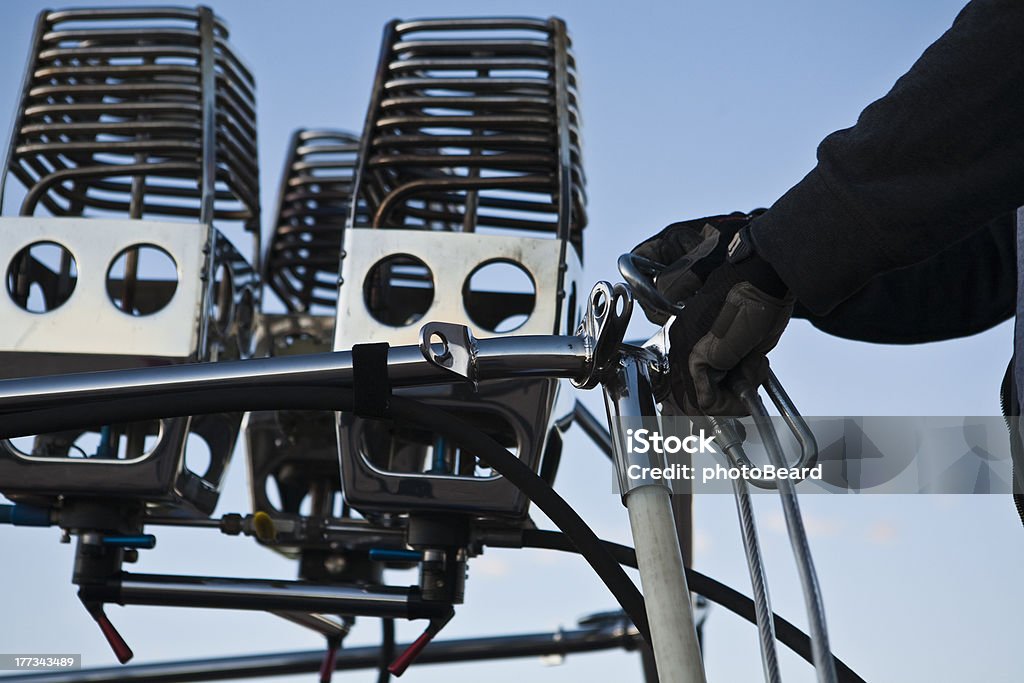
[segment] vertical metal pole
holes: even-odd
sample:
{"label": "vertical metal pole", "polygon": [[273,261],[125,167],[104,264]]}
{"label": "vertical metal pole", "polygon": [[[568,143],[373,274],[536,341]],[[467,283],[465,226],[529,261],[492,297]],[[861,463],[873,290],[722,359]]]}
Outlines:
{"label": "vertical metal pole", "polygon": [[200,189],[201,193],[200,222],[210,224],[214,221],[216,173],[216,95],[214,33],[214,16],[210,8],[201,5],[198,9],[199,22],[201,90],[202,116],[201,181]]}
{"label": "vertical metal pole", "polygon": [[[675,481],[672,499],[672,505],[676,523],[677,532],[685,566],[693,567],[693,545],[692,541],[693,527],[693,503],[692,484],[689,480]],[[662,415],[668,415],[683,416],[682,412],[673,401],[666,401],[663,405]],[[692,457],[686,453],[679,453],[680,464],[690,466],[692,465]]]}
{"label": "vertical metal pole", "polygon": [[[479,190],[467,188],[462,229],[463,232],[472,233],[476,231],[479,202]],[[467,178],[480,178],[480,167],[472,165],[467,168]],[[468,152],[470,156],[482,154],[482,148],[474,146],[469,148]],[[478,69],[477,76],[483,78],[489,76],[490,71],[485,69]],[[481,136],[486,132],[480,128],[473,128],[470,135]]]}
{"label": "vertical metal pole", "polygon": [[201,202],[200,211],[200,221],[208,231],[205,259],[205,285],[203,309],[199,334],[198,353],[200,360],[208,359],[210,330],[215,293],[216,277],[214,265],[217,248],[217,234],[213,227],[215,208],[216,174],[216,94],[214,36],[214,17],[211,9],[201,5],[198,9],[199,22],[202,123],[201,168],[200,187]]}
{"label": "vertical metal pole", "polygon": [[[670,499],[670,490],[663,480],[632,481],[627,475],[630,465],[664,466],[659,455],[627,453],[621,439],[613,439],[614,459],[622,500],[628,511],[650,626],[652,643],[660,680],[664,683],[706,683],[691,601]],[[609,423],[614,433],[620,428],[622,418],[654,418],[657,414],[654,396],[643,350],[626,350],[620,354],[615,368],[607,375],[603,385]]]}
{"label": "vertical metal pole", "polygon": [[[360,139],[355,170],[352,184],[353,190],[346,227],[351,228],[357,227],[360,201],[370,184],[368,164],[376,117],[384,91],[383,84],[387,81],[389,60],[393,43],[397,40],[395,36],[399,21],[395,19],[388,23],[385,28],[379,55],[370,101],[364,121],[363,131]],[[342,261],[345,253],[343,243],[341,255]],[[372,225],[370,227],[377,228],[382,226]],[[339,262],[339,274],[341,266]]]}
{"label": "vertical metal pole", "polygon": [[[566,255],[572,227],[572,202],[571,189],[572,185],[570,125],[568,91],[569,84],[568,69],[568,41],[566,24],[560,19],[551,18],[548,23],[553,46],[554,66],[554,82],[558,143],[558,174],[557,178],[558,204],[558,231],[557,236],[560,242],[560,268],[556,307],[560,310],[562,303],[566,296]],[[562,315],[558,317],[553,328],[553,334],[559,334]],[[565,330],[566,335],[573,330]]]}
{"label": "vertical metal pole", "polygon": [[[125,252],[125,272],[122,285],[121,310],[129,315],[133,314],[138,276],[140,247],[136,246]],[[129,219],[141,219],[144,213],[146,176],[142,174],[132,175],[129,208]],[[139,153],[134,156],[134,164],[142,165],[148,162],[148,155]],[[138,137],[145,139],[151,137],[147,134],[141,132]],[[145,114],[140,113],[139,120],[144,121],[148,118]],[[144,64],[153,64],[153,59],[144,59]],[[147,98],[144,95],[140,100],[144,102]]]}
{"label": "vertical metal pole", "polygon": [[[285,160],[277,197],[276,209],[272,215],[278,220],[282,216],[289,188],[289,181],[292,175],[292,168],[299,156],[299,149],[303,142],[306,129],[300,128],[293,133],[290,139],[288,147],[288,153]],[[274,245],[273,233],[265,255],[259,259],[261,280],[265,283],[270,284],[271,267],[270,262],[271,255],[270,250]],[[315,279],[316,273],[313,269],[308,269],[306,284]],[[303,301],[304,312],[308,312],[311,306],[311,302]],[[274,230],[279,228],[275,223]]]}
{"label": "vertical metal pole", "polygon": [[7,176],[14,159],[16,148],[20,134],[21,123],[32,83],[42,37],[47,30],[49,10],[43,10],[37,17],[29,47],[29,53],[22,79],[19,97],[12,120],[12,127],[5,158],[4,167],[0,173],[0,213],[2,210]]}

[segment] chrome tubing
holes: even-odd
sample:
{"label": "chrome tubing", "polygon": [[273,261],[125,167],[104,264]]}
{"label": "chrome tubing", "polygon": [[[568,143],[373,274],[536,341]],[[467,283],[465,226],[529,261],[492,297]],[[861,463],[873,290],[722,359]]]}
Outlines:
{"label": "chrome tubing", "polygon": [[[769,370],[768,380],[762,385],[796,440],[800,448],[800,456],[791,464],[786,461],[779,444],[780,463],[772,464],[802,471],[815,465],[818,457],[818,449],[815,437],[774,373]],[[742,398],[751,414],[755,414],[747,398],[743,398],[748,390],[748,385],[741,380],[731,386],[732,391]],[[754,467],[741,446],[734,449],[733,456],[739,466]],[[779,485],[772,481],[751,479],[747,483],[761,489],[778,489]],[[778,445],[777,435],[772,427],[771,432],[774,436]],[[763,431],[762,424],[758,423],[758,431]],[[802,479],[794,478],[796,482]]]}
{"label": "chrome tubing", "polygon": [[818,450],[815,438],[809,427],[800,414],[794,403],[783,388],[781,383],[773,371],[769,370],[768,380],[764,385],[765,390],[799,444],[801,449],[800,459],[792,467],[802,469],[812,467],[817,463]]}
{"label": "chrome tubing", "polygon": [[[776,646],[776,636],[768,586],[750,495],[750,491],[745,479],[737,478],[732,481],[744,550],[750,575],[763,671],[766,683],[780,683],[781,679]],[[729,423],[710,416],[707,420],[712,426],[723,450],[734,467],[748,460],[742,451],[742,441]]]}
{"label": "chrome tubing", "polygon": [[[790,479],[778,479],[778,489],[788,533],[800,579],[807,611],[815,670],[819,683],[837,683],[837,676],[830,646],[822,596],[798,502],[794,484]],[[778,468],[788,467],[781,446],[766,409],[755,388],[749,387],[741,392],[740,397],[753,417],[764,442],[771,463]]]}
{"label": "chrome tubing", "polygon": [[[0,411],[17,411],[58,407],[65,404],[111,399],[128,399],[158,396],[169,391],[200,391],[221,388],[253,388],[270,389],[274,386],[321,385],[351,386],[353,374],[351,351],[329,353],[142,368],[0,380]],[[581,336],[538,336],[481,339],[476,342],[476,370],[478,379],[496,379],[534,377],[575,378],[585,374],[592,359],[589,341]],[[389,377],[394,388],[450,383],[459,377],[424,358],[418,345],[391,347],[388,358]]]}
{"label": "chrome tubing", "polygon": [[[113,680],[138,683],[177,683],[230,680],[304,674],[317,672],[323,660],[323,650],[315,650],[161,662],[150,664],[84,669],[80,670],[0,676],[0,683],[99,683]],[[417,659],[417,665],[534,657],[549,655],[563,656],[571,654],[619,649],[633,651],[644,641],[634,628],[610,628],[603,626],[541,633],[434,641]],[[337,652],[335,671],[344,671],[377,668],[381,649],[375,646],[344,647]],[[399,643],[395,648],[402,652],[410,643]]]}
{"label": "chrome tubing", "polygon": [[[675,683],[704,683],[706,679],[670,496],[671,491],[664,481],[631,481],[627,475],[630,464],[656,465],[655,457],[626,452],[623,439],[613,439],[613,459],[623,504],[627,507],[650,627],[653,650],[660,680]],[[648,369],[653,357],[648,350],[624,347],[602,380],[608,420],[613,430],[619,429],[621,418],[656,419],[657,409]]]}
{"label": "chrome tubing", "polygon": [[410,619],[432,618],[449,613],[450,605],[423,601],[409,588],[367,587],[348,585],[323,585],[304,582],[228,578],[125,574],[101,584],[80,584],[80,595],[84,601],[136,605],[167,606],[288,612],[322,613]]}
{"label": "chrome tubing", "polygon": [[755,608],[762,665],[766,683],[781,683],[781,674],[779,668],[773,615],[765,570],[752,507],[749,488],[742,478],[733,479],[733,484],[739,522],[750,577]]}

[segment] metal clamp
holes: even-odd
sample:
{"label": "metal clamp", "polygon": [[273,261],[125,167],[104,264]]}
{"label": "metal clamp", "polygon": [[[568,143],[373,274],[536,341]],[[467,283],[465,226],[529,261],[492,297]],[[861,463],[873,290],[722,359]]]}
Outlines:
{"label": "metal clamp", "polygon": [[605,281],[599,281],[591,291],[586,312],[577,333],[585,338],[591,357],[590,369],[586,375],[572,380],[574,386],[583,389],[591,389],[597,386],[603,371],[614,358],[616,352],[623,339],[633,308],[633,299],[630,289],[622,283],[612,285]]}
{"label": "metal clamp", "polygon": [[472,382],[475,386],[477,382],[477,347],[476,340],[468,326],[443,322],[430,322],[420,327],[419,348],[425,359],[435,366],[449,371]]}

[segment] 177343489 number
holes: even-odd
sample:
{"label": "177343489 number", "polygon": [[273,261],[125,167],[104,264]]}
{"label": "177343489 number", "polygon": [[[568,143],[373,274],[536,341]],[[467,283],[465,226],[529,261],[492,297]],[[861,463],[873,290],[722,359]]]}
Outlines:
{"label": "177343489 number", "polygon": [[66,669],[77,669],[81,667],[81,655],[77,654],[8,654],[0,653],[0,670],[43,670]]}

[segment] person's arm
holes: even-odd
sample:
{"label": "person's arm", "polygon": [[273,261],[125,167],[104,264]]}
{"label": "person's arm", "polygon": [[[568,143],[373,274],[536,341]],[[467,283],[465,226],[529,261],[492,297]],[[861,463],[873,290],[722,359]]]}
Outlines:
{"label": "person's arm", "polygon": [[751,224],[750,233],[755,251],[772,265],[802,305],[816,315],[825,315],[881,273],[915,264],[955,245],[983,224],[1024,204],[1024,5],[1020,0],[972,0],[959,15],[951,28],[924,53],[888,94],[865,109],[854,127],[831,134],[818,146],[818,166]]}
{"label": "person's arm", "polygon": [[1012,317],[1016,302],[1016,214],[1012,212],[1002,215],[964,239],[924,261],[879,275],[826,314],[819,316],[797,303],[794,318],[806,318],[817,328],[829,334],[853,340],[889,344],[913,344],[939,341],[972,335],[988,329]]}

